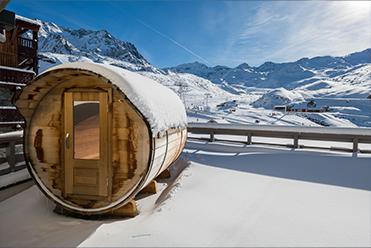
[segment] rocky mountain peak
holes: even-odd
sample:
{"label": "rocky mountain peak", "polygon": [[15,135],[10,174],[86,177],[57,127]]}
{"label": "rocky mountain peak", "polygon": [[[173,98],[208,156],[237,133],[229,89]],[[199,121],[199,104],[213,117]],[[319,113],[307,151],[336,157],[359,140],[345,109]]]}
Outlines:
{"label": "rocky mountain peak", "polygon": [[[115,37],[106,30],[90,30],[82,28],[76,29],[66,28],[51,22],[38,21],[41,26],[39,34],[39,50],[41,55],[41,59],[48,57],[48,53],[79,56],[78,57],[83,56],[92,61],[96,62],[100,62],[108,56],[107,60],[119,60],[119,62],[115,61],[112,63],[119,64],[123,67],[135,70],[159,71],[154,67],[143,57],[132,43],[121,40]],[[132,65],[126,65],[125,63],[128,63]]]}

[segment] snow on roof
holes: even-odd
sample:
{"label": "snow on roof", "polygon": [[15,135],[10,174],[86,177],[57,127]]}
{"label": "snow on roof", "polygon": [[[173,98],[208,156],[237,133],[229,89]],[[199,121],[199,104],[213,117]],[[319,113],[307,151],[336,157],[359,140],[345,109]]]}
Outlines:
{"label": "snow on roof", "polygon": [[34,25],[40,26],[40,23],[38,21],[30,19],[30,18],[25,17],[18,15],[16,15],[16,19],[26,22],[30,23]]}
{"label": "snow on roof", "polygon": [[153,136],[156,136],[158,133],[163,132],[170,128],[185,127],[187,123],[186,113],[185,108],[179,97],[170,89],[162,85],[151,79],[125,69],[114,66],[94,63],[77,62],[58,65],[51,68],[43,73],[60,69],[78,69],[90,71],[99,75],[109,80],[121,90],[127,97],[138,109],[149,122]]}

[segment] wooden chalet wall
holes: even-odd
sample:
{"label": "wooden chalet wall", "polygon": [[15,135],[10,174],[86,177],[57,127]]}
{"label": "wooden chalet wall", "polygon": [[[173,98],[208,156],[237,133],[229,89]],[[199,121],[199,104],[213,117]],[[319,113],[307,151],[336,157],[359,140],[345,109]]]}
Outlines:
{"label": "wooden chalet wall", "polygon": [[[0,43],[0,65],[3,66],[24,69],[34,71],[37,75],[38,71],[38,62],[37,58],[38,40],[38,34],[39,26],[21,19],[16,19],[16,24],[15,28],[11,30],[6,32],[6,43]],[[24,37],[25,32],[30,32],[32,37],[33,38],[28,38]],[[11,81],[4,79],[0,79],[2,81]],[[17,71],[13,72],[17,74]]]}
{"label": "wooden chalet wall", "polygon": [[22,17],[16,17],[14,29],[9,28],[6,32],[6,41],[3,43],[0,42],[0,91],[1,95],[0,102],[0,111],[1,116],[0,121],[0,132],[4,131],[4,132],[16,129],[21,124],[22,126],[22,118],[16,109],[7,109],[1,108],[3,106],[11,106],[13,96],[18,94],[21,89],[37,75],[38,71],[38,61],[37,57],[38,43],[38,35],[39,25],[33,21]]}

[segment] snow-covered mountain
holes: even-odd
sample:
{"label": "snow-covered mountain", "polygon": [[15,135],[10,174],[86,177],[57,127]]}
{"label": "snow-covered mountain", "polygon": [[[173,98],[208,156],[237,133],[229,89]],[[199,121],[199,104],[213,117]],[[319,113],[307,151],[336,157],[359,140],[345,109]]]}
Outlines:
{"label": "snow-covered mountain", "polygon": [[133,44],[116,38],[105,30],[91,31],[93,30],[79,29],[75,30],[57,25],[57,24],[50,22],[39,21],[41,27],[39,33],[39,54],[41,69],[42,70],[50,64],[57,64],[61,63],[86,60],[101,63],[107,63],[112,64],[132,70],[141,71],[151,71],[155,72],[160,71],[153,66],[141,55]]}
{"label": "snow-covered mountain", "polygon": [[[239,96],[240,106],[233,109],[233,117],[226,117],[233,122],[237,120],[247,123],[276,124],[293,125],[357,126],[371,126],[371,100],[367,99],[371,97],[371,48],[342,57],[325,56],[310,58],[304,58],[294,62],[286,63],[279,63],[267,62],[257,67],[252,67],[245,63],[233,68],[222,66],[209,67],[198,62],[180,65],[175,67],[162,69],[168,73],[190,73],[209,80],[228,92]],[[305,113],[289,114],[273,114],[272,109],[277,105],[305,106],[310,101],[314,101],[321,107],[329,108],[328,112],[313,114]],[[231,116],[225,113],[221,116]],[[281,116],[276,120],[276,115]]]}
{"label": "snow-covered mountain", "polygon": [[[324,56],[311,58],[303,58],[294,62],[284,63],[279,63],[267,62],[257,67],[252,67],[245,63],[233,68],[222,66],[209,67],[198,62],[178,65],[179,66],[163,69],[169,71],[181,73],[190,73],[208,79],[216,84],[227,83],[231,85],[237,85],[247,87],[274,88],[281,87],[292,89],[303,83],[303,80],[314,79],[306,83],[312,83],[315,81],[326,78],[330,79],[347,73],[352,70],[371,64],[371,48],[366,50],[341,57]],[[370,76],[370,71],[367,72]]]}
{"label": "snow-covered mountain", "polygon": [[[288,125],[371,126],[371,101],[365,99],[371,94],[371,49],[341,57],[333,57],[327,56],[311,58],[304,58],[294,62],[286,63],[279,63],[267,62],[258,67],[252,67],[245,63],[233,68],[222,66],[209,67],[197,62],[164,69],[157,68],[149,63],[140,53],[132,43],[120,40],[105,30],[95,31],[81,29],[75,30],[59,26],[54,23],[39,21],[41,27],[39,41],[40,72],[57,64],[78,61],[88,61],[114,65],[134,71],[151,78],[171,88],[181,97],[187,108],[190,121],[206,121],[211,118],[219,118],[226,122],[271,124]],[[331,105],[333,112],[319,115],[305,115],[301,114],[285,115],[271,112],[274,105],[304,103],[310,99],[315,99],[320,105]],[[229,101],[237,101],[237,105],[231,109],[220,109],[216,106]],[[345,100],[349,98],[356,98],[360,100]],[[210,111],[204,111],[206,107]]]}
{"label": "snow-covered mountain", "polygon": [[137,72],[154,79],[178,92],[181,91],[189,97],[197,98],[197,101],[203,101],[205,93],[209,93],[214,96],[225,97],[232,95],[208,80],[192,74],[182,73],[166,73],[152,65],[144,58],[132,43],[120,40],[115,37],[105,30],[94,31],[83,29],[74,30],[69,28],[63,27],[51,22],[47,22],[38,20],[41,27],[39,34],[39,60],[41,72],[50,67],[62,63],[80,61],[87,61],[114,65],[128,69]]}

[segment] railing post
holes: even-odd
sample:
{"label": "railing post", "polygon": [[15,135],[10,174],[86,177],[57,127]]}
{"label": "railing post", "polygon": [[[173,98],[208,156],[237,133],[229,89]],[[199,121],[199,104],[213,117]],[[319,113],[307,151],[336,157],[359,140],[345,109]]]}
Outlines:
{"label": "railing post", "polygon": [[210,132],[210,137],[209,141],[212,142],[214,142],[215,141],[214,132]]}
{"label": "railing post", "polygon": [[11,141],[10,140],[9,145],[6,150],[6,155],[9,166],[10,172],[14,171],[15,169],[15,163],[16,165],[15,156],[15,141]]}
{"label": "railing post", "polygon": [[358,138],[354,138],[353,141],[353,152],[355,152],[353,153],[358,152]]}
{"label": "railing post", "polygon": [[252,134],[250,133],[248,133],[247,138],[247,144],[250,145],[252,144]]}
{"label": "railing post", "polygon": [[300,136],[296,135],[294,137],[294,144],[293,145],[295,149],[298,148],[299,148],[299,137]]}

